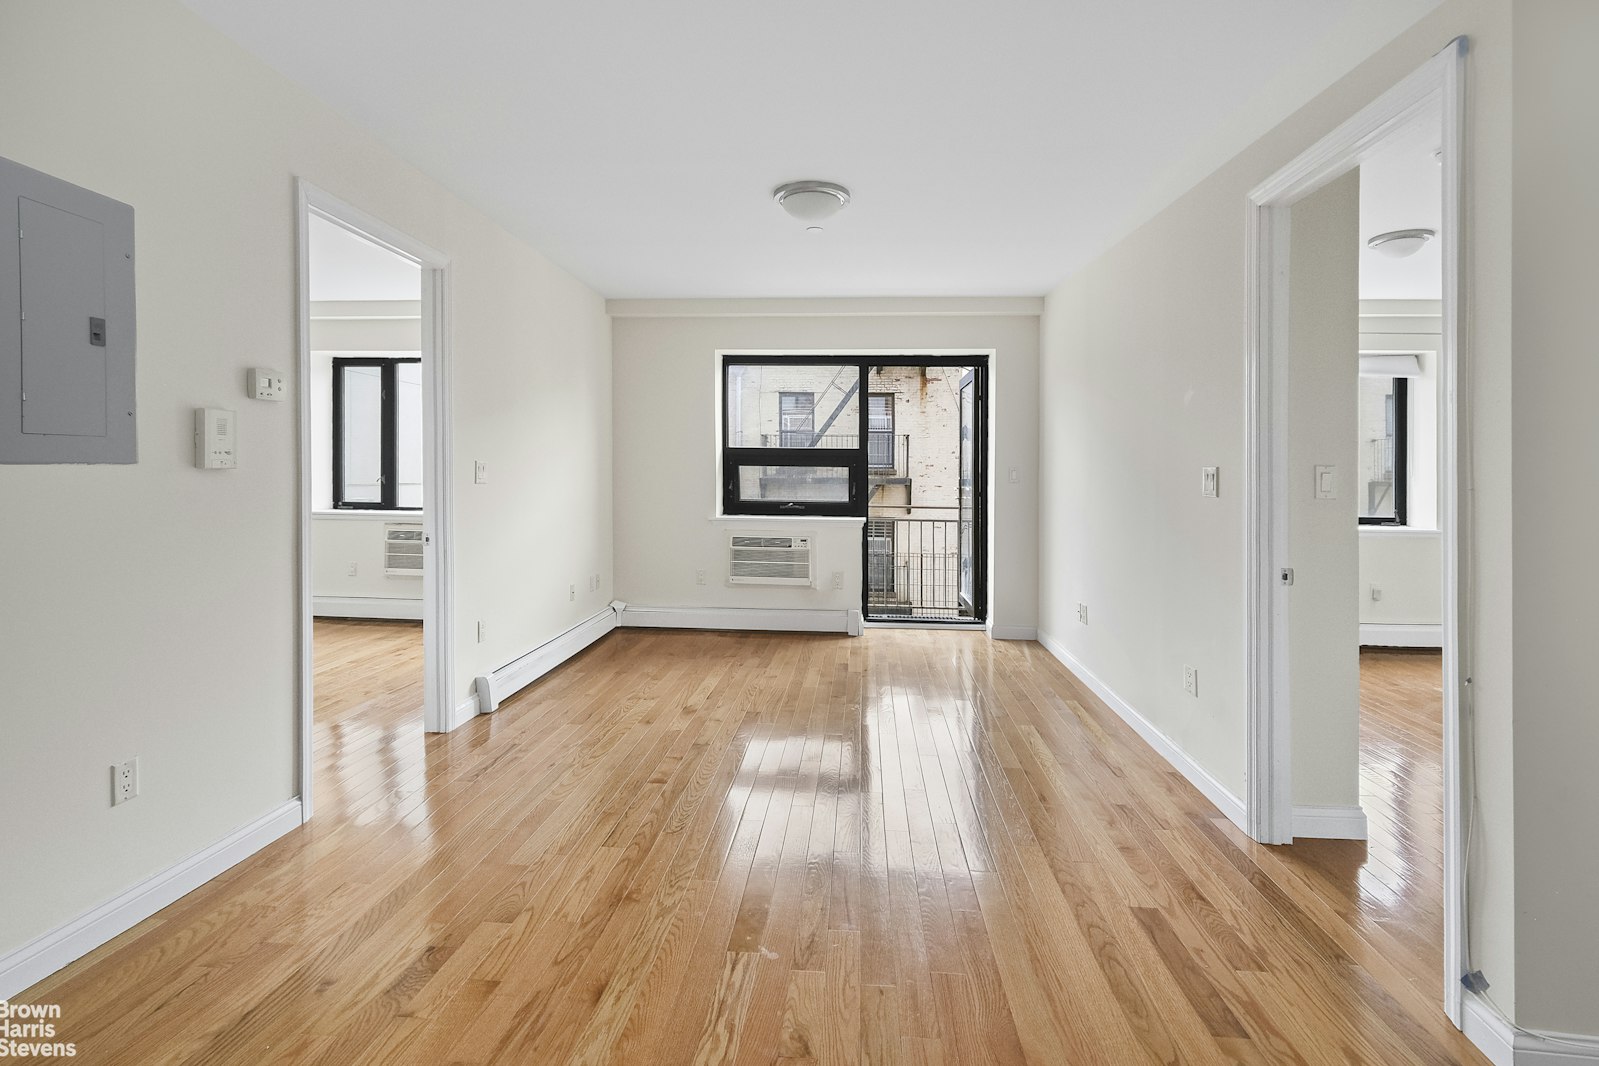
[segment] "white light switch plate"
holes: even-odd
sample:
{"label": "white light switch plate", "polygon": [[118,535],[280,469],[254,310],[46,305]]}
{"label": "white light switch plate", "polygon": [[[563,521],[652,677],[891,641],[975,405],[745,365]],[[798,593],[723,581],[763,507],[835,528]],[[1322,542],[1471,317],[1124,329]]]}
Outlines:
{"label": "white light switch plate", "polygon": [[482,461],[474,461],[474,484],[487,484],[487,475],[486,462]]}
{"label": "white light switch plate", "polygon": [[1331,500],[1336,499],[1336,467],[1329,465],[1318,465],[1314,467],[1315,477],[1315,498],[1321,500]]}
{"label": "white light switch plate", "polygon": [[1218,466],[1202,467],[1202,496],[1209,498],[1215,498],[1219,496],[1219,477]]}

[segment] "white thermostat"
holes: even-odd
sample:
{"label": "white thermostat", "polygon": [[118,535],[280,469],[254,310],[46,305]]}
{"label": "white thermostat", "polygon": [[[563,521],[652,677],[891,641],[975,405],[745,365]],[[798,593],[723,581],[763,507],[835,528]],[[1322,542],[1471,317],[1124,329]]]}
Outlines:
{"label": "white thermostat", "polygon": [[197,408],[195,412],[195,428],[194,432],[195,464],[199,469],[231,469],[236,467],[236,414],[230,410],[215,408]]}
{"label": "white thermostat", "polygon": [[286,394],[286,379],[283,372],[264,368],[251,368],[247,374],[247,394],[251,399],[270,401],[282,401]]}

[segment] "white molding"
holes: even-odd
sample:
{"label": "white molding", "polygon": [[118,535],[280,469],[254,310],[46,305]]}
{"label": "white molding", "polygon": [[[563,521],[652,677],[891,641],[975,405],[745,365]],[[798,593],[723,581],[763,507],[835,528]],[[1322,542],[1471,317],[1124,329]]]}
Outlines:
{"label": "white molding", "polygon": [[1469,505],[1459,445],[1470,412],[1457,386],[1470,355],[1465,331],[1463,213],[1466,38],[1453,41],[1407,77],[1254,189],[1246,200],[1246,305],[1245,618],[1248,832],[1261,843],[1286,843],[1292,834],[1290,715],[1287,693],[1287,600],[1291,590],[1276,583],[1277,568],[1295,565],[1287,551],[1287,365],[1288,231],[1290,206],[1356,166],[1392,134],[1440,120],[1443,208],[1440,228],[1443,280],[1441,303],[1438,514],[1441,540],[1444,754],[1444,1009],[1456,1026],[1462,1023],[1460,976],[1465,966],[1466,922],[1461,710],[1469,625],[1460,591]]}
{"label": "white molding", "polygon": [[1599,1066],[1599,1037],[1520,1029],[1504,1018],[1495,1006],[1478,994],[1466,993],[1463,999],[1462,1032],[1496,1066]]}
{"label": "white molding", "polygon": [[1443,626],[1437,624],[1361,623],[1359,629],[1360,646],[1375,647],[1424,648],[1443,648]]}
{"label": "white molding", "polygon": [[1040,631],[1037,638],[1040,644],[1131,727],[1159,754],[1203,794],[1220,812],[1241,829],[1245,828],[1245,809],[1242,800],[1234,794],[1078,660],[1055,637]]}
{"label": "white molding", "polygon": [[902,629],[939,630],[961,632],[988,632],[988,626],[980,622],[963,622],[928,620],[913,618],[894,619],[863,620],[863,629]]}
{"label": "white molding", "polygon": [[0,958],[0,999],[10,998],[120,934],[304,823],[303,807],[298,799],[288,801],[211,845],[135,885],[66,924],[48,932]]}
{"label": "white molding", "polygon": [[770,298],[685,299],[613,299],[606,302],[607,315],[616,318],[746,317],[892,317],[896,316],[937,317],[1004,316],[1039,317],[1043,311],[1044,298],[1036,296],[1014,297]]}
{"label": "white molding", "polygon": [[510,697],[602,638],[618,626],[617,613],[613,607],[608,607],[488,674],[476,678],[472,713],[491,713]]}
{"label": "white molding", "polygon": [[1362,808],[1357,805],[1297,805],[1293,806],[1293,834],[1296,839],[1303,838],[1366,840],[1368,835],[1367,818]]}
{"label": "white molding", "polygon": [[1463,998],[1462,1021],[1461,1028],[1463,1033],[1483,1054],[1495,1066],[1514,1066],[1515,1060],[1514,1040],[1515,1036],[1514,1028],[1489,1004],[1476,994],[1468,993]]}
{"label": "white molding", "polygon": [[990,627],[990,636],[996,640],[1033,641],[1038,640],[1038,631],[1036,627],[995,624]]}
{"label": "white molding", "polygon": [[423,602],[420,598],[406,599],[393,598],[316,596],[312,600],[312,612],[314,617],[401,620],[423,620]]}
{"label": "white molding", "polygon": [[686,607],[638,605],[619,602],[615,603],[619,626],[643,628],[676,628],[713,630],[848,633],[861,625],[850,616],[859,616],[859,610],[798,609],[719,607]]}
{"label": "white molding", "polygon": [[1441,535],[1440,530],[1414,527],[1364,525],[1359,527],[1358,535],[1362,539],[1438,539]]}

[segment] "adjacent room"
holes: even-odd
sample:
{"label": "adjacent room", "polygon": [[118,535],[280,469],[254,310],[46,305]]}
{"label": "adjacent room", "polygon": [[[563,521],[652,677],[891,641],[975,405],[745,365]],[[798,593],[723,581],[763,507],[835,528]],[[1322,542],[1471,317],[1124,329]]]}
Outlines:
{"label": "adjacent room", "polygon": [[823,1],[801,13],[721,0],[685,5],[493,0],[7,0],[0,13],[0,265],[0,678],[0,1056],[119,1065],[1128,1066],[1180,1063],[1598,1066],[1598,728],[1586,676],[1599,578],[1591,557],[1595,306],[1599,6],[1585,0]]}

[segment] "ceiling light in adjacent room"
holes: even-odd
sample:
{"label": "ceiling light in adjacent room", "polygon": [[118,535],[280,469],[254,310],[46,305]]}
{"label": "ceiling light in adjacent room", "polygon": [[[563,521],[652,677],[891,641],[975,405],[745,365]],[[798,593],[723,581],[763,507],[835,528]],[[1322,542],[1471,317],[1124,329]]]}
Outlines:
{"label": "ceiling light in adjacent room", "polygon": [[1430,229],[1406,229],[1383,233],[1370,238],[1367,243],[1369,247],[1390,258],[1404,258],[1414,254],[1436,235],[1435,231]]}
{"label": "ceiling light in adjacent room", "polygon": [[787,183],[773,190],[773,198],[792,217],[805,224],[810,232],[820,231],[821,224],[841,210],[850,200],[849,190],[843,186],[832,182],[812,180]]}

